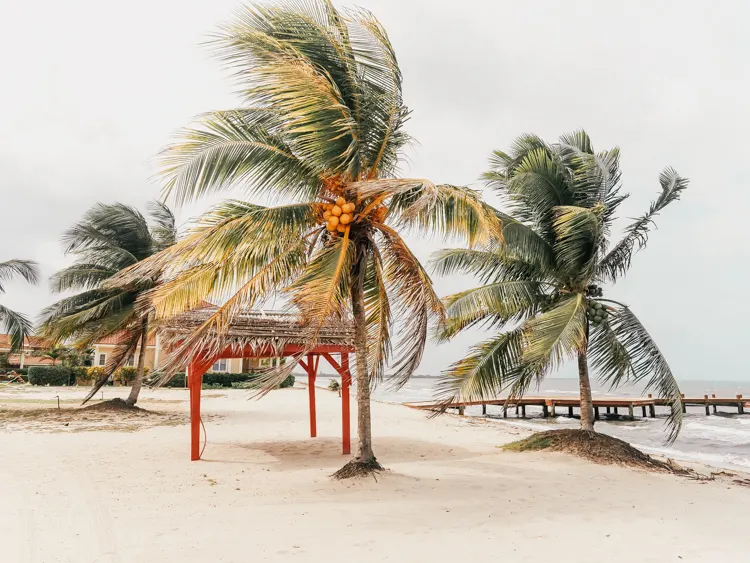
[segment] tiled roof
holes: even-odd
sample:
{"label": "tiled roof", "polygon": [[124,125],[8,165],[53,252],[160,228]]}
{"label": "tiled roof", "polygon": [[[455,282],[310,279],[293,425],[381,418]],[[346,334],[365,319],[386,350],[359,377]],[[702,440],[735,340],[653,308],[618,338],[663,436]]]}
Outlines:
{"label": "tiled roof", "polygon": [[[34,348],[41,349],[49,347],[49,344],[42,339],[34,336],[30,336],[25,339],[24,344],[24,348]],[[10,343],[11,339],[9,334],[0,334],[0,349],[10,349]]]}
{"label": "tiled roof", "polygon": [[[127,339],[125,333],[121,332],[119,333],[113,334],[99,340],[94,344],[105,345],[117,345],[126,343]],[[155,337],[151,336],[147,342],[147,346],[153,346],[156,344]]]}

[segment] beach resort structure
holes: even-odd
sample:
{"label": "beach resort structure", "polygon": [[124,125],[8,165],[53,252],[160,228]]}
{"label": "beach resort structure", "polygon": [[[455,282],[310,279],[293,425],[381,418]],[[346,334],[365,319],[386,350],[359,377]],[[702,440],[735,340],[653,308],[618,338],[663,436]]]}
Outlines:
{"label": "beach resort structure", "polygon": [[[314,347],[309,346],[310,328],[304,325],[297,315],[249,311],[235,316],[230,326],[221,335],[215,331],[209,331],[191,346],[187,373],[190,392],[191,460],[200,460],[201,392],[202,375],[224,360],[255,360],[272,357],[295,357],[308,374],[308,396],[310,437],[317,437],[317,426],[315,382],[321,357],[325,359],[342,378],[341,397],[342,454],[350,454],[350,396],[351,374],[349,366],[349,354],[354,352],[354,329],[352,323],[331,321],[319,329]],[[216,309],[205,307],[168,319],[159,336],[169,349],[176,349],[215,313]]]}
{"label": "beach resort structure", "polygon": [[53,365],[53,359],[41,357],[45,349],[49,348],[49,344],[42,339],[34,336],[31,336],[24,339],[24,346],[19,352],[10,354],[11,344],[11,339],[9,334],[0,334],[0,355],[8,355],[8,362],[10,366],[15,367],[22,368],[41,365]]}

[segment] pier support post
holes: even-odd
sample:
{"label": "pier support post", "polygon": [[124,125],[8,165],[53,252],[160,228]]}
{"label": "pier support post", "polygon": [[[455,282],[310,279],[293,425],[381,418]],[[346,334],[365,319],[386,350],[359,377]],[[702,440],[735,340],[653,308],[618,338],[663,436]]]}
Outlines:
{"label": "pier support post", "polygon": [[482,406],[482,414],[485,415],[487,414],[487,407],[486,403],[483,403]]}
{"label": "pier support post", "polygon": [[646,418],[647,414],[646,407],[644,404],[642,407],[642,417],[645,418]]}
{"label": "pier support post", "polygon": [[628,408],[628,416],[631,420],[634,419],[634,407],[632,403],[631,403]]}
{"label": "pier support post", "polygon": [[461,417],[462,416],[465,414],[465,405],[464,407],[463,405],[458,407],[458,413]]}
{"label": "pier support post", "polygon": [[[716,414],[717,414],[717,408],[716,404],[713,404],[713,413]],[[712,399],[716,397],[715,394],[713,394],[711,395]]]}
{"label": "pier support post", "polygon": [[573,416],[573,406],[569,406],[568,409],[568,415],[571,419]]}
{"label": "pier support post", "polygon": [[556,406],[554,402],[552,402],[551,405],[551,417],[556,417]]}
{"label": "pier support post", "polygon": [[743,398],[741,394],[737,395],[736,398],[740,400],[738,403],[738,414],[744,414],[744,400],[741,399]]}
{"label": "pier support post", "polygon": [[525,418],[526,416],[526,407],[525,405],[521,405],[521,414],[522,418]]}
{"label": "pier support post", "polygon": [[598,406],[594,406],[595,420],[599,420],[600,418],[599,408]]}
{"label": "pier support post", "polygon": [[685,395],[683,394],[681,394],[682,406],[682,410],[683,414],[686,413],[686,405],[684,401]]}
{"label": "pier support post", "polygon": [[618,407],[614,407],[613,410],[614,410],[614,414],[617,415],[618,413]]}
{"label": "pier support post", "polygon": [[606,414],[610,414],[611,412],[611,410],[609,406],[607,406],[606,409]]}
{"label": "pier support post", "polygon": [[519,407],[518,403],[516,403],[515,408],[515,414],[517,418],[519,415]]}
{"label": "pier support post", "polygon": [[547,405],[545,403],[542,407],[543,417],[545,418],[549,417],[549,409]]}
{"label": "pier support post", "polygon": [[503,418],[507,418],[508,414],[508,412],[507,405],[504,405],[503,408]]}
{"label": "pier support post", "polygon": [[656,405],[652,404],[650,405],[649,406],[649,415],[651,418],[655,418],[656,417],[655,410],[655,406]]}
{"label": "pier support post", "polygon": [[709,402],[708,395],[704,395],[705,407],[705,412],[706,416],[710,416],[710,406]]}

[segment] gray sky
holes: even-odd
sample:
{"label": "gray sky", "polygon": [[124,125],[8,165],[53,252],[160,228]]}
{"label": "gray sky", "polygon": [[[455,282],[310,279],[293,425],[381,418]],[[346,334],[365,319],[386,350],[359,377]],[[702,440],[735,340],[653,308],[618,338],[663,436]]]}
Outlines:
{"label": "gray sky", "polygon": [[[657,193],[659,171],[668,164],[692,180],[688,192],[660,218],[647,250],[637,256],[630,274],[607,294],[629,303],[654,336],[680,379],[745,379],[746,306],[742,294],[749,271],[750,252],[742,226],[750,198],[742,189],[742,170],[749,152],[747,99],[750,83],[746,62],[750,47],[745,31],[750,5],[742,1],[573,1],[559,2],[360,0],[356,3],[373,11],[386,26],[397,51],[405,79],[405,100],[414,113],[407,130],[418,139],[403,174],[477,187],[491,149],[505,149],[516,135],[532,131],[550,140],[577,127],[587,129],[598,149],[621,146],[624,185],[633,195],[620,209],[626,218],[642,213]],[[46,277],[65,264],[58,236],[93,203],[119,201],[140,206],[160,193],[152,180],[154,155],[174,131],[200,112],[234,106],[233,86],[199,43],[239,5],[236,0],[132,0],[124,4],[85,0],[0,1],[0,48],[3,77],[0,93],[0,192],[3,212],[0,227],[0,260],[18,257],[38,260]],[[53,299],[45,288],[12,283],[1,302],[33,316]],[[462,355],[482,334],[478,331],[428,351],[420,371],[434,373]],[[471,280],[436,279],[440,295],[467,287]],[[411,239],[414,249],[423,260],[439,245]],[[207,207],[204,202],[179,211],[181,221]]]}

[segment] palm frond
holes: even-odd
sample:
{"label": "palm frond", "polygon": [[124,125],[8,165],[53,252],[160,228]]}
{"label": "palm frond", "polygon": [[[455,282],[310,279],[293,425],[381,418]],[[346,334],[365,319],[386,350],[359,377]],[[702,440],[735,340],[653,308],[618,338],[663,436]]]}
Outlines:
{"label": "palm frond", "polygon": [[377,225],[377,230],[382,239],[380,249],[385,263],[384,272],[387,285],[396,316],[404,319],[401,328],[402,337],[395,348],[396,359],[393,364],[391,378],[396,388],[406,383],[421,362],[427,338],[428,325],[431,319],[441,323],[445,316],[445,311],[442,303],[434,291],[431,280],[422,266],[396,231],[385,225]]}
{"label": "palm frond", "polygon": [[646,246],[648,235],[653,223],[653,218],[669,204],[679,199],[682,192],[687,188],[688,180],[682,177],[672,168],[666,168],[660,175],[661,192],[658,198],[652,202],[648,212],[636,220],[625,229],[625,235],[599,263],[597,275],[603,281],[615,282],[617,278],[626,273],[630,266],[633,254]]}
{"label": "palm frond", "polygon": [[10,352],[12,353],[22,349],[26,338],[32,334],[33,330],[33,325],[29,319],[22,314],[0,305],[0,327],[2,327],[4,333],[9,334],[10,338]]}
{"label": "palm frond", "polygon": [[164,196],[174,196],[179,204],[235,185],[243,187],[249,195],[269,193],[308,198],[314,197],[318,190],[318,171],[311,168],[300,159],[285,140],[280,130],[280,122],[274,111],[262,108],[247,108],[209,113],[199,117],[196,124],[179,132],[175,141],[164,149],[160,156],[160,176],[164,182]]}
{"label": "palm frond", "polygon": [[385,276],[383,269],[382,259],[377,248],[373,245],[364,283],[364,300],[366,319],[365,317],[367,335],[368,357],[367,365],[371,373],[370,380],[376,383],[383,381],[385,366],[391,357],[391,306],[387,291]]}
{"label": "palm frond", "polygon": [[594,277],[596,270],[598,254],[601,247],[604,234],[604,225],[602,219],[604,207],[600,204],[593,208],[588,208],[573,206],[559,206],[554,209],[554,217],[553,227],[556,238],[554,249],[556,257],[556,262],[563,277],[578,285],[584,284]]}
{"label": "palm frond", "polygon": [[666,423],[669,430],[668,442],[672,443],[677,437],[681,429],[683,416],[681,395],[679,386],[666,360],[648,332],[639,320],[628,307],[620,306],[610,320],[611,331],[627,354],[630,364],[629,372],[632,377],[626,378],[626,382],[639,382],[647,379],[644,392],[654,390],[660,398],[666,399],[670,402],[671,412]]}
{"label": "palm frond", "polygon": [[85,290],[97,288],[102,283],[117,273],[117,270],[96,264],[81,263],[77,263],[55,273],[50,279],[50,286],[52,291],[58,293],[77,289],[81,289]]}
{"label": "palm frond", "polygon": [[83,400],[81,404],[86,404],[106,383],[116,370],[123,366],[129,357],[133,355],[140,340],[142,335],[140,331],[136,330],[132,330],[128,333],[124,334],[124,342],[115,347],[101,374]]}
{"label": "palm frond", "polygon": [[37,263],[29,260],[14,259],[3,262],[0,262],[0,292],[4,291],[3,281],[4,283],[17,276],[18,276],[30,283],[35,284],[39,282],[39,272]]}
{"label": "palm frond", "polygon": [[154,247],[154,252],[160,251],[174,244],[177,239],[177,229],[174,215],[170,209],[163,203],[159,201],[150,201],[147,207],[149,215],[153,222],[153,226],[150,229]]}
{"label": "palm frond", "polygon": [[582,294],[574,294],[566,298],[561,299],[547,311],[525,323],[523,332],[524,342],[524,350],[522,356],[522,363],[532,366],[543,365],[555,368],[559,366],[566,357],[570,358],[576,356],[578,351],[584,348],[586,344],[586,300]]}
{"label": "palm frond", "polygon": [[472,347],[465,357],[452,365],[442,374],[436,385],[436,398],[444,407],[458,401],[476,401],[496,398],[504,390],[517,384],[519,379],[523,379],[521,359],[524,342],[522,326],[514,330],[500,333]]}

